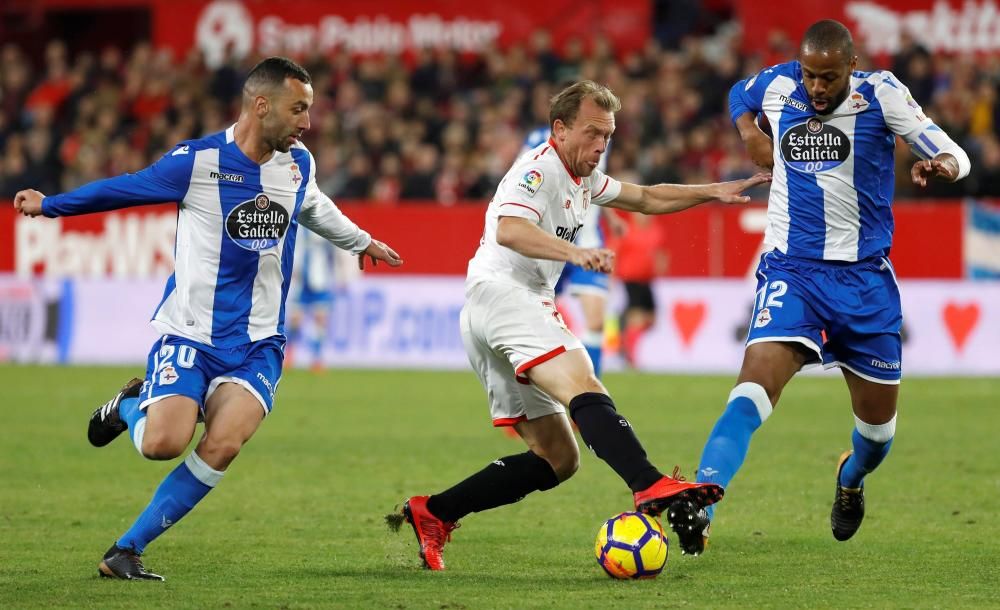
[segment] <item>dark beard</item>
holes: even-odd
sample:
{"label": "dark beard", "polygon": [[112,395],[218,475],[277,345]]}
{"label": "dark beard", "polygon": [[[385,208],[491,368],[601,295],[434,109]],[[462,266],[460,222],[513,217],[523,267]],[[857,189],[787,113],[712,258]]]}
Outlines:
{"label": "dark beard", "polygon": [[827,107],[824,111],[820,111],[813,109],[818,115],[826,115],[830,114],[846,100],[850,92],[850,87],[845,87],[844,91],[834,99],[831,99]]}
{"label": "dark beard", "polygon": [[282,138],[271,144],[272,148],[276,151],[282,153],[288,153],[290,150],[290,146],[286,145],[287,138]]}

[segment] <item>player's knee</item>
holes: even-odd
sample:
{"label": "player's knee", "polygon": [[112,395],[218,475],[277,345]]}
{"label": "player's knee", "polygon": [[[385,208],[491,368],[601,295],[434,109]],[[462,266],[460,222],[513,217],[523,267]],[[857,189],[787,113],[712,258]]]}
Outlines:
{"label": "player's knee", "polygon": [[754,362],[746,362],[739,376],[738,384],[751,383],[762,388],[766,393],[769,401],[772,406],[776,406],[782,392],[784,385],[783,381],[775,378],[773,371],[766,363]]}
{"label": "player's knee", "polygon": [[186,448],[190,438],[185,439],[178,436],[163,432],[157,433],[151,431],[147,428],[142,440],[142,454],[147,458],[153,460],[168,460],[173,459],[181,455]]}
{"label": "player's knee", "polygon": [[580,456],[578,450],[570,456],[567,456],[556,471],[557,476],[561,482],[567,480],[571,477],[578,471],[580,464]]}
{"label": "player's knee", "polygon": [[549,463],[560,482],[565,481],[574,475],[579,468],[580,462],[580,455],[578,447],[573,443],[550,453],[545,458]]}
{"label": "player's knee", "polygon": [[601,382],[592,371],[582,379],[574,394],[574,396],[589,392],[607,394],[607,391]]}

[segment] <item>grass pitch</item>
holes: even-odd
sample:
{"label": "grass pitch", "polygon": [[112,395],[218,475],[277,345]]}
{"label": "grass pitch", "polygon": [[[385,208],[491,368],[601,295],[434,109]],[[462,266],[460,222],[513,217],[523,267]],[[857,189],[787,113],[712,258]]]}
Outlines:
{"label": "grass pitch", "polygon": [[[98,579],[96,566],[104,550],[129,526],[173,464],[142,460],[124,436],[105,449],[90,448],[84,435],[89,412],[108,398],[135,369],[3,366],[0,371],[5,396],[0,435],[0,607],[187,608],[707,608],[996,607],[1000,563],[1000,527],[996,519],[1000,486],[996,436],[1000,419],[1000,379],[905,379],[897,437],[888,460],[867,482],[867,518],[860,532],[848,543],[835,543],[828,528],[836,459],[849,445],[853,421],[841,379],[808,377],[794,379],[775,414],[756,435],[747,462],[719,507],[708,552],[700,558],[681,557],[673,538],[666,572],[654,581],[613,582],[602,573],[591,551],[601,521],[631,507],[629,491],[603,463],[585,451],[580,472],[564,485],[509,507],[467,517],[446,548],[447,572],[422,571],[411,531],[388,534],[382,517],[409,495],[439,491],[498,457],[523,451],[523,445],[490,428],[484,395],[472,373],[333,371],[317,375],[293,370],[281,382],[276,408],[219,485],[189,516],[146,549],[146,565],[167,577],[167,583],[126,583]],[[676,462],[691,476],[706,437],[732,385],[732,378],[617,374],[606,380],[622,412],[629,416],[655,463],[668,472]]]}

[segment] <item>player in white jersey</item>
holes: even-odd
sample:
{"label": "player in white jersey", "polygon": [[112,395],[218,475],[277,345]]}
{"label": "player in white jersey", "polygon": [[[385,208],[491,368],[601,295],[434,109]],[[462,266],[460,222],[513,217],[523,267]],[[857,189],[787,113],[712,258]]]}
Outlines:
{"label": "player in white jersey", "polygon": [[[852,437],[853,451],[844,452],[838,464],[831,528],[836,540],[848,540],[860,527],[864,514],[863,480],[887,455],[894,435],[899,382],[901,377],[900,298],[889,256],[893,230],[891,208],[894,180],[894,149],[897,134],[922,158],[911,167],[912,182],[923,187],[930,176],[953,182],[969,174],[969,156],[924,114],[904,86],[890,72],[857,72],[851,33],[839,22],[827,20],[815,23],[805,32],[798,61],[777,65],[732,86],[729,108],[753,161],[775,171],[768,204],[767,247],[757,271],[758,289],[742,368],[727,405],[704,447],[697,480],[727,486],[744,461],[752,434],[767,419],[787,382],[805,365],[839,366],[847,383],[856,422]],[[754,118],[764,114],[774,135],[774,142],[759,129]],[[715,506],[706,509],[710,519]]]}
{"label": "player in white jersey", "polygon": [[14,208],[28,216],[59,216],[109,210],[147,203],[176,201],[179,205],[174,274],[170,278],[152,324],[163,335],[150,352],[145,382],[134,378],[112,400],[92,413],[87,436],[94,446],[105,446],[127,428],[138,451],[151,460],[178,458],[193,438],[198,420],[204,418],[205,430],[195,449],[167,476],[133,526],[112,545],[99,564],[100,576],[133,580],[164,580],[145,569],[140,557],[146,545],[188,513],[217,483],[271,408],[280,377],[284,344],[283,318],[298,224],[303,224],[338,246],[370,259],[398,266],[402,262],[395,252],[357,227],[316,186],[313,157],[298,141],[310,124],[309,113],[313,95],[309,73],[288,59],[272,56],[251,70],[244,85],[242,115],[228,131],[178,145],[160,160],[142,171],[91,183],[69,193],[46,197],[33,189],[16,193]]}
{"label": "player in white jersey", "polygon": [[[577,299],[582,309],[584,328],[581,340],[592,362],[597,378],[602,375],[604,329],[610,278],[608,274],[567,263],[556,287],[556,294],[568,293]],[[625,221],[619,218],[611,208],[595,205],[586,210],[583,225],[575,239],[575,243],[583,248],[603,248],[605,243],[604,234],[601,224],[602,215],[610,230],[619,235],[625,228]],[[527,137],[521,156],[548,142],[551,135],[550,127],[546,126],[532,130]],[[598,164],[599,171],[606,172],[608,155],[610,148],[610,142]]]}
{"label": "player in white jersey", "polygon": [[518,159],[500,183],[488,209],[480,248],[469,264],[465,304],[460,317],[462,339],[471,363],[486,391],[494,426],[513,426],[530,450],[498,459],[484,469],[440,494],[410,497],[392,523],[410,522],[417,537],[425,567],[443,570],[442,547],[463,516],[518,501],[531,492],[550,489],[572,476],[579,464],[579,450],[566,413],[567,407],[586,444],[622,478],[632,491],[635,509],[656,515],[668,508],[679,517],[672,523],[682,540],[694,530],[698,511],[721,498],[719,486],[694,484],[663,475],[650,461],[627,420],[615,410],[614,403],[597,377],[579,340],[566,328],[553,304],[554,288],[566,261],[587,269],[611,272],[614,253],[603,248],[582,248],[573,244],[591,205],[603,205],[650,214],[675,213],[706,201],[743,202],[742,191],[770,179],[764,174],[742,181],[696,186],[674,185],[641,186],[619,182],[596,168],[614,130],[614,112],[621,108],[618,98],[608,89],[591,81],[580,81],[553,97],[550,112],[552,135],[548,141]]}

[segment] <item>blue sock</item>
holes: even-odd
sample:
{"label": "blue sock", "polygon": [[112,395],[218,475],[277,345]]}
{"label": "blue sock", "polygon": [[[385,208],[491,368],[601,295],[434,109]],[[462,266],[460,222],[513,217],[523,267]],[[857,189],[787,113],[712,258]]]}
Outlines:
{"label": "blue sock", "polygon": [[317,335],[310,339],[309,344],[313,365],[319,364],[321,363],[323,344],[323,339]]}
{"label": "blue sock", "polygon": [[896,419],[895,414],[890,421],[884,424],[878,425],[867,424],[856,417],[856,427],[852,435],[853,453],[844,464],[840,473],[840,485],[849,488],[862,488],[865,475],[875,470],[889,452],[894,435]]}
{"label": "blue sock", "polygon": [[584,334],[582,343],[591,360],[596,376],[600,379],[602,371],[603,332],[599,331],[589,331]]}
{"label": "blue sock", "polygon": [[[748,451],[751,437],[754,431],[759,428],[771,413],[772,407],[766,392],[763,387],[755,383],[745,382],[736,386],[730,393],[726,409],[715,425],[705,445],[698,470],[697,481],[714,483],[726,488],[743,463]],[[714,514],[714,505],[706,507],[710,519]]]}
{"label": "blue sock", "polygon": [[132,526],[115,544],[121,548],[129,548],[141,555],[147,545],[183,517],[217,484],[223,473],[212,469],[193,452],[167,476],[157,489],[151,501]]}
{"label": "blue sock", "polygon": [[123,399],[119,404],[119,416],[128,426],[129,435],[137,449],[141,452],[142,437],[144,432],[146,412],[139,409],[140,397]]}

